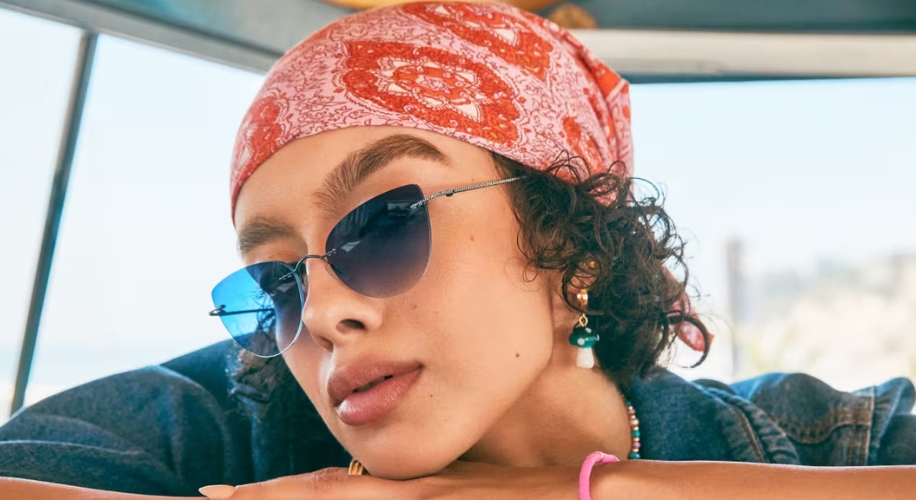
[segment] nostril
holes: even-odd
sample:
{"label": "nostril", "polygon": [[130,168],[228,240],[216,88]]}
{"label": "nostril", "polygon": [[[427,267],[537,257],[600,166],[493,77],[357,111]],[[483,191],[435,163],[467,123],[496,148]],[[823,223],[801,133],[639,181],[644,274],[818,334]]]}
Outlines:
{"label": "nostril", "polygon": [[329,339],[322,337],[318,337],[313,337],[315,343],[321,348],[329,352],[333,352],[334,344]]}
{"label": "nostril", "polygon": [[349,319],[341,320],[341,324],[347,327],[347,328],[363,330],[365,329],[365,325],[361,322],[356,320]]}

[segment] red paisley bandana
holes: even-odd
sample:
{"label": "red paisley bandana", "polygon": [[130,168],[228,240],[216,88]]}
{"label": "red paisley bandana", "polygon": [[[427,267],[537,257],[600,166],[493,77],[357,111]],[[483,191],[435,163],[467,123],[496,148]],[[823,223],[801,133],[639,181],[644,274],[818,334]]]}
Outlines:
{"label": "red paisley bandana", "polygon": [[[274,65],[243,121],[236,140],[231,171],[232,213],[242,185],[267,158],[292,140],[326,131],[356,126],[391,125],[422,129],[447,135],[497,153],[534,168],[548,168],[564,150],[586,161],[578,167],[601,171],[611,167],[617,175],[631,176],[633,160],[628,83],[596,58],[572,35],[552,22],[505,4],[424,2],[375,9],[347,16],[329,25],[294,47]],[[697,344],[696,333],[682,333],[681,338],[692,347],[702,349],[702,337]]]}
{"label": "red paisley bandana", "polygon": [[505,4],[433,3],[407,4],[362,12],[342,18],[297,45],[275,64],[241,125],[234,152],[231,179],[233,209],[242,184],[267,158],[289,141],[330,130],[356,126],[389,125],[419,128],[447,135],[503,155],[533,168],[546,168],[564,151],[582,157],[591,169],[606,169],[619,159],[619,174],[631,174],[632,157],[628,83],[600,62],[567,31],[544,19]]}

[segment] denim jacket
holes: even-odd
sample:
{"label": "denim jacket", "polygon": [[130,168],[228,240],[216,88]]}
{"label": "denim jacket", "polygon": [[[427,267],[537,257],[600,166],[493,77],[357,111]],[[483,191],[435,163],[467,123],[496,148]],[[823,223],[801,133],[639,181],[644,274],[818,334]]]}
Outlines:
{"label": "denim jacket", "polygon": [[[231,395],[229,371],[238,354],[232,342],[223,342],[162,364],[112,376],[58,394],[20,411],[0,429],[0,476],[18,477],[123,492],[162,495],[195,495],[198,487],[210,484],[242,484],[334,466],[346,466],[350,458],[321,422],[300,389],[289,403],[302,406],[303,412],[295,419],[283,419],[256,409],[252,401]],[[808,375],[773,373],[730,385],[710,380],[687,381],[665,370],[658,370],[646,377],[634,381],[626,388],[640,418],[643,459],[733,461],[824,466],[916,464],[916,415],[910,414],[914,404],[914,386],[903,378],[850,393],[841,392]]]}

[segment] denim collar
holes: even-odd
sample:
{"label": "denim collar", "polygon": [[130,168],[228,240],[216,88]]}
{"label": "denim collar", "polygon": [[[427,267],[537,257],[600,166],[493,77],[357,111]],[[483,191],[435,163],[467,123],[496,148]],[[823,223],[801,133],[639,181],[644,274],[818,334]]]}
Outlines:
{"label": "denim collar", "polygon": [[800,462],[794,447],[783,431],[763,411],[736,395],[727,385],[712,381],[689,382],[665,369],[656,369],[644,378],[634,378],[627,386],[627,394],[633,404],[640,423],[641,443],[641,455],[642,459],[680,461],[686,460],[758,462],[796,464]]}

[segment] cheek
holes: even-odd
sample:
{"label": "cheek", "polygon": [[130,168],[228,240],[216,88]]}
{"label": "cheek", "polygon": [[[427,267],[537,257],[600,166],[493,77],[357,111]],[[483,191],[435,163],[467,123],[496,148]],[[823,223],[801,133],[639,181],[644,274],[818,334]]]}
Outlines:
{"label": "cheek", "polygon": [[436,363],[447,370],[450,388],[474,399],[487,398],[487,404],[494,404],[493,399],[514,400],[529,386],[549,361],[553,343],[550,297],[542,276],[530,281],[525,280],[525,259],[517,245],[517,224],[511,212],[505,212],[496,207],[483,207],[480,213],[461,214],[461,222],[440,228],[434,227],[432,258],[422,292],[416,299],[424,325],[435,325],[435,342],[431,347]]}
{"label": "cheek", "polygon": [[[443,290],[442,297],[451,307],[438,319],[444,324],[435,346],[436,359],[460,375],[456,383],[465,388],[496,389],[501,385],[516,386],[529,383],[548,362],[553,345],[548,310],[549,301],[541,298],[541,293],[518,290],[504,279],[493,279],[481,286],[473,287],[474,283],[463,278],[450,281],[455,285],[448,290]],[[483,273],[479,278],[486,279],[490,273]]]}

